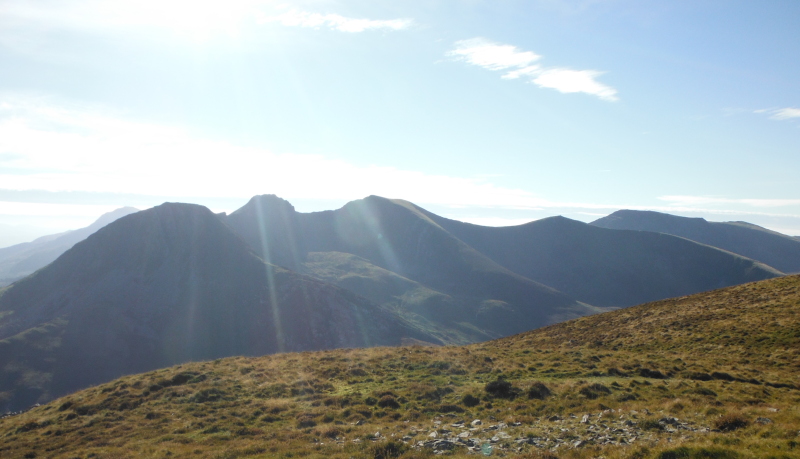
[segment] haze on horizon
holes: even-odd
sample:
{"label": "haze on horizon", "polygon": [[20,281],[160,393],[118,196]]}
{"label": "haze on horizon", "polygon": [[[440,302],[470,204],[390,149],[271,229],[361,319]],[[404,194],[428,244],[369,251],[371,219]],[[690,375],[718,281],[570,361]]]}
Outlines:
{"label": "haze on horizon", "polygon": [[122,206],[145,208],[167,201],[196,202],[217,211],[233,211],[256,194],[275,194],[292,202],[301,211],[328,210],[369,195],[406,199],[447,217],[489,225],[517,224],[557,214],[588,222],[622,208],[654,210],[716,221],[744,220],[791,235],[800,235],[800,61],[799,3],[795,2],[668,2],[620,0],[452,1],[421,2],[285,1],[88,0],[42,1],[5,0],[0,19],[0,247],[92,223],[100,214]]}

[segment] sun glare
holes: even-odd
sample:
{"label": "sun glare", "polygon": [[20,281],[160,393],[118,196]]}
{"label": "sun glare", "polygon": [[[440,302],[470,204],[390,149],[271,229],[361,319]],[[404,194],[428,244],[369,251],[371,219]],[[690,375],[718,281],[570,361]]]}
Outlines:
{"label": "sun glare", "polygon": [[169,30],[176,34],[195,40],[203,41],[221,34],[235,37],[239,35],[243,26],[253,22],[259,8],[267,3],[262,0],[235,0],[222,2],[217,0],[151,0],[127,1],[98,2],[94,10],[97,17],[119,26],[154,27]]}

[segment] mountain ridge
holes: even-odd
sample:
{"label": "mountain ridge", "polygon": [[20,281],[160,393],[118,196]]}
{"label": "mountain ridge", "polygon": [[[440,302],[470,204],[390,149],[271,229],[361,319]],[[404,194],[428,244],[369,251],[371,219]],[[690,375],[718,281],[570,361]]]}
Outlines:
{"label": "mountain ridge", "polygon": [[126,374],[194,360],[212,359],[234,355],[257,355],[285,351],[400,343],[404,337],[436,342],[436,339],[409,326],[402,318],[347,290],[266,263],[207,209],[197,205],[169,203],[119,219],[71,248],[54,263],[5,289],[0,297],[0,367],[5,369],[0,376],[0,401],[9,410]]}
{"label": "mountain ridge", "polygon": [[726,250],[764,263],[786,273],[800,273],[800,245],[798,239],[746,222],[709,222],[701,218],[690,218],[650,211],[619,210],[607,216],[594,221],[590,225],[612,229],[622,229],[657,232],[675,235],[701,243]]}
{"label": "mountain ridge", "polygon": [[58,258],[62,254],[76,243],[84,239],[106,225],[122,217],[138,211],[139,210],[132,207],[123,207],[104,214],[89,226],[79,229],[57,234],[39,237],[33,241],[14,245],[0,249],[0,288],[28,275]]}

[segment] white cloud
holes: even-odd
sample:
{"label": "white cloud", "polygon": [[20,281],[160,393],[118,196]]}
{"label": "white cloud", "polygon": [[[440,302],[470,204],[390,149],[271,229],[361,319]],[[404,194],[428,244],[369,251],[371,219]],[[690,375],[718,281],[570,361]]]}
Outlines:
{"label": "white cloud", "polygon": [[40,203],[0,201],[0,215],[29,216],[34,216],[59,217],[63,216],[78,217],[95,217],[111,211],[119,207],[112,205],[68,204],[52,203]]}
{"label": "white cloud", "polygon": [[604,73],[593,70],[576,70],[544,67],[533,63],[539,60],[541,56],[530,51],[524,51],[512,45],[495,43],[483,38],[474,38],[466,40],[461,40],[456,42],[453,50],[449,51],[447,55],[461,61],[490,70],[507,70],[500,78],[509,79],[528,78],[530,82],[540,87],[554,89],[563,93],[584,93],[596,96],[604,100],[611,101],[618,100],[616,89],[601,83],[595,79]]}
{"label": "white cloud", "polygon": [[246,22],[252,23],[260,10],[272,2],[264,0],[230,0],[223,2],[215,0],[81,0],[66,1],[40,0],[33,2],[22,0],[6,0],[0,14],[0,27],[10,33],[22,31],[33,31],[37,33],[55,29],[67,29],[108,33],[129,32],[133,31],[148,34],[156,30],[165,30],[180,36],[202,40],[221,34],[236,36]]}
{"label": "white cloud", "polygon": [[[392,198],[402,198],[419,204],[485,211],[468,212],[475,218],[487,216],[486,210],[495,209],[537,210],[551,213],[610,212],[620,209],[653,210],[671,213],[687,212],[714,215],[799,217],[791,214],[800,204],[800,199],[738,199],[680,195],[659,197],[665,205],[647,206],[624,203],[570,202],[546,199],[527,190],[505,187],[492,182],[493,177],[458,177],[383,166],[354,164],[320,155],[282,153],[206,139],[179,128],[127,120],[97,109],[51,104],[46,99],[0,96],[0,188],[15,190],[75,191],[192,198],[196,202],[201,197],[246,199],[256,194],[273,193],[290,200],[337,200],[343,202],[374,194]],[[41,214],[61,212],[98,215],[108,209],[84,207],[61,211],[16,203],[0,203],[0,212]],[[775,207],[784,207],[785,214],[769,213]],[[486,224],[503,224],[499,221],[472,220]]]}
{"label": "white cloud", "polygon": [[408,28],[412,23],[412,19],[373,20],[375,19],[351,18],[335,14],[323,14],[292,10],[276,16],[262,15],[258,21],[260,24],[275,22],[287,26],[318,28],[322,27],[337,31],[355,33],[379,29],[400,30]]}
{"label": "white cloud", "polygon": [[409,27],[412,21],[408,19],[379,20],[350,18],[334,14],[319,14],[294,10],[273,16],[276,11],[275,2],[270,0],[126,0],[75,0],[69,1],[47,0],[3,0],[3,6],[0,10],[0,44],[15,48],[34,48],[48,36],[47,32],[53,30],[72,30],[105,34],[132,34],[154,39],[154,33],[166,33],[195,42],[203,42],[219,36],[239,37],[246,28],[272,22],[277,22],[287,25],[309,27],[323,27],[345,32],[359,32],[378,29],[400,30]]}
{"label": "white cloud", "polygon": [[796,206],[800,205],[800,199],[766,199],[744,198],[729,198],[702,196],[672,195],[658,197],[659,200],[668,202],[672,205],[683,206],[691,206],[715,204],[741,204],[754,207],[775,207]]}
{"label": "white cloud", "polygon": [[795,118],[800,118],[800,109],[788,107],[789,108],[785,108],[779,109],[772,111],[771,119],[779,120],[783,120]]}
{"label": "white cloud", "polygon": [[447,53],[448,55],[464,61],[470,64],[475,65],[491,70],[502,70],[517,67],[528,67],[532,63],[538,60],[541,56],[529,51],[522,51],[514,46],[494,43],[482,38],[474,38],[472,39],[457,41],[454,49]]}
{"label": "white cloud", "polygon": [[581,92],[593,95],[605,100],[612,101],[619,100],[616,96],[616,90],[595,80],[602,72],[590,70],[584,70],[580,71],[565,69],[550,69],[544,71],[532,81],[541,87],[551,88],[563,93],[572,93]]}
{"label": "white cloud", "polygon": [[784,108],[767,108],[763,109],[753,110],[753,113],[758,114],[765,115],[769,115],[769,119],[778,120],[780,121],[785,120],[800,118],[800,108],[788,107]]}
{"label": "white cloud", "polygon": [[357,165],[324,156],[282,153],[199,138],[182,129],[126,120],[95,110],[50,105],[41,100],[0,97],[0,182],[2,188],[22,190],[75,191],[143,194],[157,196],[246,198],[255,194],[274,193],[289,199],[356,199],[373,194],[408,199],[416,202],[449,205],[479,205],[491,207],[497,203],[529,207],[539,200],[530,193],[522,190],[499,187],[483,179],[445,176],[375,165]]}

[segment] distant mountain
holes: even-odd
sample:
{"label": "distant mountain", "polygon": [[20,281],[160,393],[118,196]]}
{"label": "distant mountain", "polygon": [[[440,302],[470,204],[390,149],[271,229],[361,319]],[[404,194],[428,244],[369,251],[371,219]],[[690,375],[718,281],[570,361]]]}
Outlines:
{"label": "distant mountain", "polygon": [[150,370],[183,362],[237,355],[260,355],[282,351],[296,351],[400,344],[404,337],[437,343],[436,338],[417,330],[395,314],[350,291],[264,262],[214,214],[200,205],[166,204],[119,219],[74,246],[51,264],[0,292],[0,409],[16,409],[126,374]]}
{"label": "distant mountain", "polygon": [[465,343],[513,334],[602,311],[603,307],[620,307],[779,276],[783,273],[753,260],[680,237],[652,232],[608,229],[558,217],[507,228],[480,227],[440,217],[406,201],[371,196],[328,212],[300,213],[289,203],[275,196],[257,196],[232,214],[214,214],[202,206],[170,203],[120,218],[79,242],[45,267],[0,291],[0,409],[15,409],[123,375],[195,360],[208,360],[228,356],[421,342],[440,344]]}
{"label": "distant mountain", "polygon": [[581,301],[598,306],[611,306],[622,307],[780,276],[781,272],[752,260],[681,238],[663,234],[605,229],[562,217],[552,217],[517,226],[505,227],[485,227],[452,220],[426,213],[438,225],[504,267],[521,275],[559,290]]}
{"label": "distant mountain", "polygon": [[440,340],[449,344],[463,344],[490,339],[502,335],[481,328],[475,324],[476,320],[460,322],[452,320],[452,316],[461,317],[458,310],[470,310],[470,299],[460,299],[435,290],[370,263],[366,260],[351,254],[336,252],[310,252],[302,266],[302,272],[357,293],[393,311]]}
{"label": "distant mountain", "polygon": [[84,239],[106,225],[122,217],[138,211],[139,210],[131,207],[123,207],[103,215],[88,227],[62,233],[40,237],[31,242],[23,243],[0,249],[0,287],[7,285],[30,274],[52,262],[76,243]]}
{"label": "distant mountain", "polygon": [[786,273],[800,273],[800,240],[759,226],[744,222],[709,222],[702,218],[690,218],[650,211],[621,210],[590,223],[594,226],[612,229],[622,229],[657,232],[674,235],[723,249],[764,263]]}
{"label": "distant mountain", "polygon": [[[417,308],[413,312],[438,322],[468,323],[495,336],[503,336],[600,311],[551,288],[528,279],[497,264],[443,229],[411,203],[374,196],[351,202],[338,210],[312,213],[297,213],[288,202],[274,196],[258,196],[228,217],[229,225],[267,259],[285,266],[299,266],[312,252],[334,252],[352,254],[375,266],[449,297],[452,301],[434,301]],[[361,285],[349,285],[355,292],[369,297],[380,282],[368,286],[365,278]]]}

